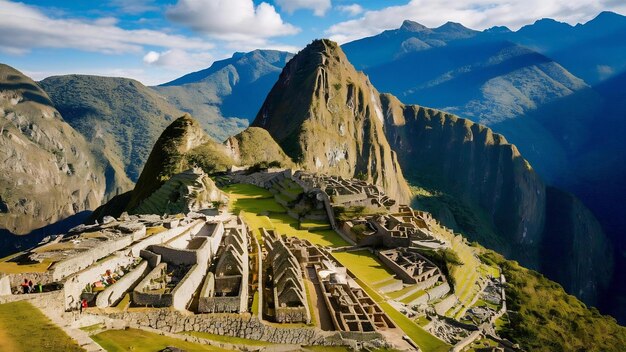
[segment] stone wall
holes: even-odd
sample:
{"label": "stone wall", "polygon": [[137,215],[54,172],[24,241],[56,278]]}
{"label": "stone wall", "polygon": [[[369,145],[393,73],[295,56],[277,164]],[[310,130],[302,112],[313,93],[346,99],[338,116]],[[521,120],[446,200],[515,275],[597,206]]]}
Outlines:
{"label": "stone wall", "polygon": [[6,275],[9,278],[10,284],[13,289],[17,289],[25,279],[31,280],[34,284],[41,283],[42,285],[54,282],[52,274],[49,270],[45,272],[18,273]]}
{"label": "stone wall", "polygon": [[194,231],[195,228],[199,229],[206,223],[202,220],[198,219],[189,224],[177,227],[158,233],[146,238],[135,244],[131,246],[132,255],[136,257],[140,255],[140,251],[146,248],[151,245],[155,245],[165,243],[182,234],[188,231]]}
{"label": "stone wall", "polygon": [[191,268],[175,288],[172,292],[172,306],[176,309],[185,310],[193,295],[200,285],[207,271],[207,264],[196,264]]}
{"label": "stone wall", "polygon": [[132,293],[132,301],[139,305],[158,307],[167,307],[172,305],[173,299],[171,293],[159,293],[143,292],[144,288],[150,285],[151,280],[155,279],[161,276],[167,267],[167,263],[161,263],[151,270],[140,282],[135,288]]}
{"label": "stone wall", "polygon": [[140,257],[146,260],[151,268],[155,267],[161,263],[161,255],[156,254],[148,250],[144,249],[140,251]]}
{"label": "stone wall", "polygon": [[96,306],[102,308],[113,305],[123,297],[125,293],[135,286],[140,279],[150,271],[150,267],[147,261],[143,260],[133,269],[112,285],[108,287],[97,295],[96,300]]}
{"label": "stone wall", "polygon": [[184,331],[197,331],[220,335],[237,337],[280,344],[309,345],[344,345],[350,343],[345,339],[368,341],[381,338],[379,333],[352,333],[328,332],[312,327],[294,327],[265,324],[255,317],[248,314],[197,314],[191,315],[167,309],[152,309],[147,311],[110,313],[106,315],[111,318],[133,323],[140,327],[147,327],[167,332],[176,333]]}
{"label": "stone wall", "polygon": [[114,271],[119,266],[125,266],[131,264],[135,258],[118,253],[103,261],[98,263],[97,263],[67,278],[63,288],[66,310],[78,308],[80,303],[80,296],[87,285],[99,280],[102,274],[106,272],[107,269]]}
{"label": "stone wall", "polygon": [[161,256],[161,261],[177,265],[193,265],[198,263],[198,258],[197,251],[193,250],[173,248],[169,246],[161,245],[148,246],[148,250],[156,254]]}
{"label": "stone wall", "polygon": [[453,294],[445,298],[434,306],[435,310],[437,314],[441,315],[445,315],[446,312],[455,305],[458,301],[457,297]]}
{"label": "stone wall", "polygon": [[11,282],[9,276],[4,276],[0,277],[0,296],[11,295],[12,293],[11,286]]}
{"label": "stone wall", "polygon": [[65,260],[56,263],[51,267],[53,281],[58,281],[88,267],[97,261],[113,253],[126,247],[145,234],[145,227],[136,233],[122,237],[116,240],[104,241],[93,248],[83,253],[71,257]]}
{"label": "stone wall", "polygon": [[428,290],[427,291],[428,296],[428,300],[431,301],[439,298],[444,296],[445,295],[449,292],[450,292],[450,288],[449,283],[445,282],[440,285],[434,287]]}

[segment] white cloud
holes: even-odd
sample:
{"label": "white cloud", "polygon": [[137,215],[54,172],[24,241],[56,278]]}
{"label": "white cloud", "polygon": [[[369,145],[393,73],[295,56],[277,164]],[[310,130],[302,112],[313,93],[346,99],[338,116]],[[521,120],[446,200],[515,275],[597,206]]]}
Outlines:
{"label": "white cloud", "polygon": [[316,16],[324,16],[327,11],[331,8],[331,0],[275,0],[275,3],[287,12],[287,13],[291,14],[297,10],[302,9],[308,9],[313,11]]}
{"label": "white cloud", "polygon": [[272,5],[262,1],[257,7],[252,0],[180,0],[167,10],[167,15],[171,20],[189,27],[195,31],[209,35],[216,38],[228,41],[253,42],[263,43],[268,38],[298,33],[299,29],[291,24],[285,23]]}
{"label": "white cloud", "polygon": [[337,9],[342,12],[349,14],[351,16],[356,16],[360,14],[364,11],[363,7],[361,5],[354,3],[356,4],[338,6]]}
{"label": "white cloud", "polygon": [[146,54],[143,58],[144,63],[162,67],[177,71],[184,71],[195,70],[208,67],[215,60],[211,54],[202,52],[193,53],[178,49],[172,49],[161,52],[151,51]]}
{"label": "white cloud", "polygon": [[505,25],[512,29],[517,29],[521,26],[531,23],[538,19],[547,17],[572,24],[588,21],[604,10],[610,10],[622,13],[626,11],[626,1],[606,0],[527,0],[523,1],[495,0],[413,0],[404,5],[392,6],[374,11],[366,11],[363,16],[357,19],[341,22],[330,27],[326,32],[332,39],[341,43],[376,34],[387,29],[398,28],[405,19],[416,21],[429,27],[437,27],[448,21],[458,22],[470,28],[479,29],[484,29],[497,25]]}
{"label": "white cloud", "polygon": [[213,48],[212,44],[200,39],[163,33],[158,31],[141,29],[133,30],[127,30],[116,26],[117,21],[113,18],[104,18],[90,21],[73,19],[59,19],[48,17],[36,8],[20,3],[16,3],[4,0],[0,0],[0,51],[17,54],[27,52],[33,48],[70,48],[94,52],[115,53],[142,52],[145,45],[160,47],[188,50],[207,50]]}

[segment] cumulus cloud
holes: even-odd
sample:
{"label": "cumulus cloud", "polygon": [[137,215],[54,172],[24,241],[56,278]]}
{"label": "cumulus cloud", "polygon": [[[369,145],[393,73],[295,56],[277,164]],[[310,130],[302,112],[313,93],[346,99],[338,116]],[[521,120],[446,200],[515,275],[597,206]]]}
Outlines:
{"label": "cumulus cloud", "polygon": [[521,26],[531,23],[538,19],[547,17],[573,24],[590,20],[603,10],[612,10],[618,12],[626,12],[626,2],[619,0],[528,0],[524,1],[494,0],[412,0],[405,5],[393,6],[373,11],[367,11],[359,18],[338,23],[330,27],[325,33],[332,39],[341,43],[376,34],[387,29],[398,28],[403,20],[407,19],[416,21],[430,27],[437,27],[448,21],[458,22],[468,27],[476,29],[484,29],[497,25],[505,25],[512,29],[517,29]]}
{"label": "cumulus cloud", "polygon": [[331,8],[331,0],[275,0],[275,3],[283,9],[288,13],[291,14],[297,10],[302,9],[308,9],[313,11],[316,16],[324,16],[327,11]]}
{"label": "cumulus cloud", "polygon": [[195,70],[196,69],[208,67],[214,58],[211,54],[202,52],[192,53],[179,49],[172,49],[161,52],[149,51],[143,58],[144,63],[176,70],[179,71]]}
{"label": "cumulus cloud", "polygon": [[20,3],[16,3],[4,0],[0,0],[0,44],[0,50],[5,52],[18,54],[27,52],[33,48],[70,48],[93,52],[114,53],[143,52],[143,46],[152,46],[185,50],[206,50],[211,49],[213,45],[201,39],[163,33],[158,31],[141,29],[133,30],[127,30],[117,26],[117,20],[113,18],[104,18],[90,21],[64,18],[53,18],[49,17],[36,8]]}
{"label": "cumulus cloud", "polygon": [[285,23],[272,5],[262,1],[257,7],[252,0],[180,0],[167,10],[167,16],[171,20],[189,27],[197,32],[206,34],[219,39],[230,41],[253,42],[263,43],[268,38],[298,33],[299,29],[291,24]]}
{"label": "cumulus cloud", "polygon": [[363,7],[361,5],[354,3],[356,4],[338,6],[337,9],[342,12],[346,13],[351,16],[356,16],[360,14],[364,11]]}

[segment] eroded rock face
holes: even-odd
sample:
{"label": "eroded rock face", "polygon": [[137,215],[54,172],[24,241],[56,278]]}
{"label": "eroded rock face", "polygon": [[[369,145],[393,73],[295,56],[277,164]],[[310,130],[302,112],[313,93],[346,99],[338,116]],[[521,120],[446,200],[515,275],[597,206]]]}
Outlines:
{"label": "eroded rock face", "polygon": [[[547,275],[562,284],[566,290],[590,304],[597,303],[598,293],[607,287],[611,277],[613,262],[609,242],[593,214],[574,196],[547,186],[513,145],[507,142],[503,136],[492,132],[489,128],[438,110],[400,103],[395,97],[385,94],[381,98],[386,122],[385,131],[393,149],[397,151],[399,160],[410,182],[442,191],[454,197],[455,203],[465,203],[469,211],[445,208],[435,214],[446,214],[446,223],[453,223],[469,237]],[[483,222],[484,226],[477,235],[464,226],[472,222]],[[493,233],[485,236],[485,226]]]}
{"label": "eroded rock face", "polygon": [[287,154],[306,170],[352,178],[357,177],[383,187],[387,194],[403,203],[410,201],[410,192],[396,158],[395,152],[391,149],[383,131],[384,121],[379,94],[364,74],[356,71],[337,44],[328,40],[316,40],[304,49],[289,62],[266,99],[252,126],[265,128]]}
{"label": "eroded rock face", "polygon": [[52,105],[47,95],[30,79],[18,71],[6,65],[0,65],[0,161],[0,227],[16,234],[26,234],[32,230],[55,222],[82,211],[96,208],[103,200],[105,181],[102,167],[96,162],[89,146],[82,136],[66,123],[58,112]]}

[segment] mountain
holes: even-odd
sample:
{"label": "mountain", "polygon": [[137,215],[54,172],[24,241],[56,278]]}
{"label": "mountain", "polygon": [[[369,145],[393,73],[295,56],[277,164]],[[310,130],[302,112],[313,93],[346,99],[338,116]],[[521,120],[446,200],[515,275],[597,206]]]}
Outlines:
{"label": "mountain", "polygon": [[477,32],[456,24],[449,23],[438,28],[430,29],[415,23],[406,21],[399,29],[387,31],[375,36],[354,41],[343,45],[346,54],[356,67],[364,70],[375,86],[382,91],[389,92],[401,98],[406,103],[421,104],[445,110],[487,125],[509,118],[514,118],[545,103],[570,94],[587,86],[583,81],[570,73],[555,61],[537,52],[507,40],[506,31]]}
{"label": "mountain", "polygon": [[[612,253],[607,240],[592,214],[571,196],[556,201],[540,177],[512,144],[486,127],[444,112],[415,105],[405,105],[390,94],[379,94],[362,73],[356,71],[336,44],[327,40],[317,40],[298,53],[286,66],[262,107],[252,126],[264,127],[292,159],[305,169],[348,177],[356,176],[368,179],[384,187],[388,193],[405,201],[411,197],[403,177],[416,188],[416,193],[432,192],[428,197],[417,197],[415,202],[433,213],[448,226],[533,268],[541,270],[551,267],[557,258],[564,258],[560,252],[551,257],[542,255],[544,244],[557,237],[562,241],[560,248],[573,248],[574,268],[564,268],[561,282],[569,292],[575,293],[588,302],[595,303],[602,288],[606,288],[611,277]],[[562,219],[563,228],[548,225],[555,223],[548,216],[567,204],[572,206],[571,216]]]}
{"label": "mountain", "polygon": [[214,62],[208,69],[191,73],[174,80],[152,88],[167,99],[170,103],[178,108],[191,114],[200,121],[212,138],[221,141],[245,128],[255,116],[265,97],[278,77],[282,68],[293,55],[286,52],[270,50],[256,50],[248,53],[235,53],[231,58]]}
{"label": "mountain", "polygon": [[357,177],[383,187],[386,193],[404,203],[410,199],[409,189],[396,158],[384,135],[384,118],[378,93],[364,74],[356,71],[337,44],[328,40],[315,40],[291,59],[268,95],[252,125],[266,129],[287,154],[298,164],[308,170],[347,177]]}
{"label": "mountain", "polygon": [[51,76],[40,82],[41,87],[48,93],[54,106],[59,110],[69,124],[89,140],[98,157],[106,167],[105,172],[107,180],[106,198],[132,189],[151,150],[159,135],[168,124],[183,113],[167,103],[162,97],[139,82],[131,79],[80,75]]}
{"label": "mountain", "polygon": [[25,234],[37,229],[99,206],[103,199],[105,188],[104,170],[98,163],[85,139],[64,120],[59,112],[55,109],[49,96],[32,80],[10,66],[0,64],[0,162],[0,229],[15,234]]}
{"label": "mountain", "polygon": [[623,59],[626,54],[626,43],[623,39],[626,35],[626,17],[616,13],[607,11],[601,13],[593,19],[583,24],[573,26],[550,19],[541,19],[530,25],[525,26],[516,32],[502,34],[503,38],[532,48],[556,60],[575,75],[582,78],[588,83],[595,84],[614,75],[626,70],[626,63]]}
{"label": "mountain", "polygon": [[386,122],[385,131],[392,148],[398,152],[398,160],[410,183],[436,192],[422,192],[415,202],[438,216],[448,226],[465,233],[471,240],[475,240],[529,267],[536,269],[561,283],[567,291],[575,294],[587,303],[597,304],[602,290],[607,288],[611,280],[613,263],[610,243],[592,213],[573,196],[546,186],[539,176],[522,156],[515,145],[510,144],[503,136],[492,132],[489,128],[441,111],[414,105],[405,105],[386,93],[381,99]]}
{"label": "mountain", "polygon": [[[169,204],[160,204],[155,200],[164,200],[162,188],[171,188],[173,183],[177,188],[181,178],[180,174],[192,168],[198,168],[209,175],[226,171],[232,166],[265,167],[272,165],[286,167],[293,166],[292,162],[266,131],[259,128],[251,127],[230,138],[222,144],[213,141],[203,129],[198,121],[186,113],[172,122],[161,134],[154,145],[134,189],[115,197],[94,212],[93,219],[99,219],[107,215],[119,216],[123,211],[135,212],[147,209],[169,209]],[[187,175],[181,177],[197,184],[204,184],[206,189],[210,191],[211,197],[217,199],[211,190],[215,188],[212,182],[203,177]],[[141,203],[152,197],[149,207]],[[165,186],[174,175],[178,175],[176,180]]]}
{"label": "mountain", "polygon": [[[623,137],[626,133],[626,73],[622,73],[594,86],[567,97],[546,105],[518,119],[503,122],[494,126],[515,142],[541,174],[549,178],[551,183],[576,194],[596,215],[605,231],[615,245],[616,267],[624,267],[626,263],[626,218],[622,206],[623,201],[626,197],[626,188],[623,181],[626,177],[626,150],[623,146]],[[616,297],[626,297],[626,278],[621,270],[615,270],[614,285],[604,300],[607,309],[622,320],[626,319],[626,298],[619,303],[615,302]]]}

